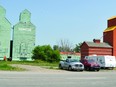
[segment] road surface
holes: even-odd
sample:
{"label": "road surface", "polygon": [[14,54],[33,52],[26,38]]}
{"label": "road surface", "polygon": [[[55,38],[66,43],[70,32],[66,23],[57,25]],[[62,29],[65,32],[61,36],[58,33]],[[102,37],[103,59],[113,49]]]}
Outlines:
{"label": "road surface", "polygon": [[79,72],[71,71],[73,72],[69,71],[57,72],[38,72],[28,71],[16,72],[4,71],[0,71],[0,87],[116,87],[116,71],[108,71],[92,72]]}

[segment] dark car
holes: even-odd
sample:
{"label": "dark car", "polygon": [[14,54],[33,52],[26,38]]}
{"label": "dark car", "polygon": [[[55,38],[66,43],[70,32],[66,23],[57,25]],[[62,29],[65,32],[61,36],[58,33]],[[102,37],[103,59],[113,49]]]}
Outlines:
{"label": "dark car", "polygon": [[100,65],[92,59],[85,59],[80,61],[83,63],[85,70],[90,70],[99,71],[100,69]]}

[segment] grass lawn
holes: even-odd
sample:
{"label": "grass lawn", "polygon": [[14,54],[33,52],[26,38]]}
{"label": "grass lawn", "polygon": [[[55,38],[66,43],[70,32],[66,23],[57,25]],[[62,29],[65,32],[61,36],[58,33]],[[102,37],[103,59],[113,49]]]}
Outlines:
{"label": "grass lawn", "polygon": [[24,71],[24,69],[18,67],[14,67],[10,66],[8,62],[4,61],[0,61],[0,70],[9,71]]}
{"label": "grass lawn", "polygon": [[58,69],[58,63],[50,63],[42,61],[10,61],[12,62],[8,61],[0,61],[0,70],[11,71],[23,71],[24,69],[17,67],[13,67],[9,65],[14,64],[22,64],[26,65],[39,66],[50,69]]}

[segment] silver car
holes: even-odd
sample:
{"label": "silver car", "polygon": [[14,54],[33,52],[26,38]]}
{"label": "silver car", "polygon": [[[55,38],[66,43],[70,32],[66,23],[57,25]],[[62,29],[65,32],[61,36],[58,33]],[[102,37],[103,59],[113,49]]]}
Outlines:
{"label": "silver car", "polygon": [[76,70],[83,71],[84,69],[84,65],[76,59],[67,58],[66,60],[62,61],[60,61],[59,66],[60,69],[66,69],[71,71],[72,70]]}

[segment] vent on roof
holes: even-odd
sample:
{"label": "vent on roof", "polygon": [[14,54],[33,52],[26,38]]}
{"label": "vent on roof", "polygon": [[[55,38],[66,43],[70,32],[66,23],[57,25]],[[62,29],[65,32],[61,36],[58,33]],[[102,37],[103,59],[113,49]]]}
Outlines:
{"label": "vent on roof", "polygon": [[96,43],[100,43],[100,39],[93,39],[93,42]]}

